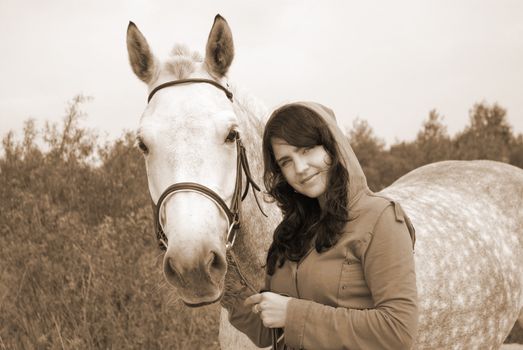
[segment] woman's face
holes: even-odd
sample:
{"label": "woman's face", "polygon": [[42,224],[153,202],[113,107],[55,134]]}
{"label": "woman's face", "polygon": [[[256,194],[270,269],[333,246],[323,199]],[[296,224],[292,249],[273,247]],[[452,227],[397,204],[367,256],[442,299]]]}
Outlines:
{"label": "woman's face", "polygon": [[322,145],[311,147],[298,147],[288,144],[285,140],[278,138],[272,138],[271,143],[275,158],[288,184],[292,186],[294,190],[310,198],[317,198],[325,193],[327,189],[328,179],[328,171],[332,162],[331,158]]}

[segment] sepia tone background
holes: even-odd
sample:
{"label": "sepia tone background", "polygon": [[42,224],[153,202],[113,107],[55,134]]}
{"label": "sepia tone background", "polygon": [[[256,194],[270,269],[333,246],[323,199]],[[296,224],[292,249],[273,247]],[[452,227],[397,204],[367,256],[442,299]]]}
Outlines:
{"label": "sepia tone background", "polygon": [[429,110],[436,108],[444,117],[451,135],[463,129],[468,120],[468,111],[477,101],[498,102],[509,111],[507,118],[517,132],[523,132],[523,40],[523,2],[516,0],[495,0],[432,1],[400,0],[392,2],[335,0],[324,2],[310,0],[222,1],[118,0],[108,1],[26,0],[0,0],[0,36],[1,40],[0,73],[0,134],[12,129],[20,130],[24,119],[31,117],[40,122],[46,120],[57,121],[64,102],[79,93],[95,97],[86,108],[90,116],[84,125],[96,128],[111,138],[121,136],[122,128],[134,130],[146,99],[145,86],[130,72],[127,55],[125,37],[128,22],[133,21],[143,33],[157,56],[166,56],[175,42],[182,42],[203,53],[214,16],[218,13],[226,18],[232,30],[236,49],[230,78],[270,106],[289,100],[316,100],[334,109],[341,124],[350,127],[355,116],[366,119],[389,145],[398,140],[413,140]]}
{"label": "sepia tone background", "polygon": [[[134,130],[145,104],[145,87],[135,78],[128,66],[124,32],[132,19],[146,35],[155,50],[167,52],[174,42],[184,42],[201,52],[216,12],[226,17],[235,35],[236,55],[230,78],[271,106],[286,100],[309,99],[320,101],[334,108],[366,173],[370,187],[377,191],[407,172],[426,163],[447,159],[495,159],[523,168],[523,42],[522,2],[465,1],[458,4],[399,1],[389,5],[373,2],[363,5],[335,0],[326,5],[308,1],[271,1],[258,5],[227,0],[219,6],[210,1],[192,5],[162,1],[128,1],[78,3],[55,0],[49,2],[0,0],[0,34],[3,46],[0,69],[0,137],[0,349],[218,349],[218,305],[194,310],[185,308],[163,282],[161,258],[152,229],[152,219],[143,160],[134,146]],[[523,343],[523,331],[516,327],[507,342]]]}

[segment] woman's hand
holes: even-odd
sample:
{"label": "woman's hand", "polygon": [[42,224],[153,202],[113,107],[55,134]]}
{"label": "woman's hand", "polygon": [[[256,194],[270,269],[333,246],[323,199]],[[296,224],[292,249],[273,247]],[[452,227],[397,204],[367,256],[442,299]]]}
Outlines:
{"label": "woman's hand", "polygon": [[290,297],[283,296],[272,292],[264,292],[259,294],[255,294],[249,297],[245,300],[244,305],[248,306],[252,306],[253,313],[259,314],[260,317],[265,327],[270,328],[285,328],[287,307]]}

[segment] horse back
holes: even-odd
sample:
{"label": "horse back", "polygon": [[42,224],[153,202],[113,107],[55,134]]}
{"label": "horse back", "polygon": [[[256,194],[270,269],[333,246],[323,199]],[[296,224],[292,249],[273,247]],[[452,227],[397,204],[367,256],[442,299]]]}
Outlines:
{"label": "horse back", "polygon": [[415,259],[420,310],[418,348],[451,348],[453,344],[466,345],[465,348],[481,347],[490,344],[495,347],[502,343],[517,319],[523,304],[523,170],[504,163],[483,160],[479,161],[447,161],[430,164],[416,169],[402,177],[380,193],[400,203],[411,220],[416,231]]}

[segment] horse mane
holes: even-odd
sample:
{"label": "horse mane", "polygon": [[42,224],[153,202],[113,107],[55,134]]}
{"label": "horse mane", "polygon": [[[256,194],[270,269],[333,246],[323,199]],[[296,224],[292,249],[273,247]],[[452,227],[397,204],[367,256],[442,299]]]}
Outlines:
{"label": "horse mane", "polygon": [[233,93],[235,102],[234,107],[237,108],[239,112],[247,117],[249,121],[253,124],[256,130],[261,137],[263,130],[264,122],[268,111],[264,103],[259,99],[244,90],[240,88],[234,83],[229,83],[229,90]]}
{"label": "horse mane", "polygon": [[203,62],[203,58],[199,52],[195,51],[191,51],[186,45],[182,44],[176,44],[171,51],[168,59],[164,62],[164,66],[165,70],[173,74],[176,79],[183,79],[187,78],[196,70],[197,66],[196,64]]}

